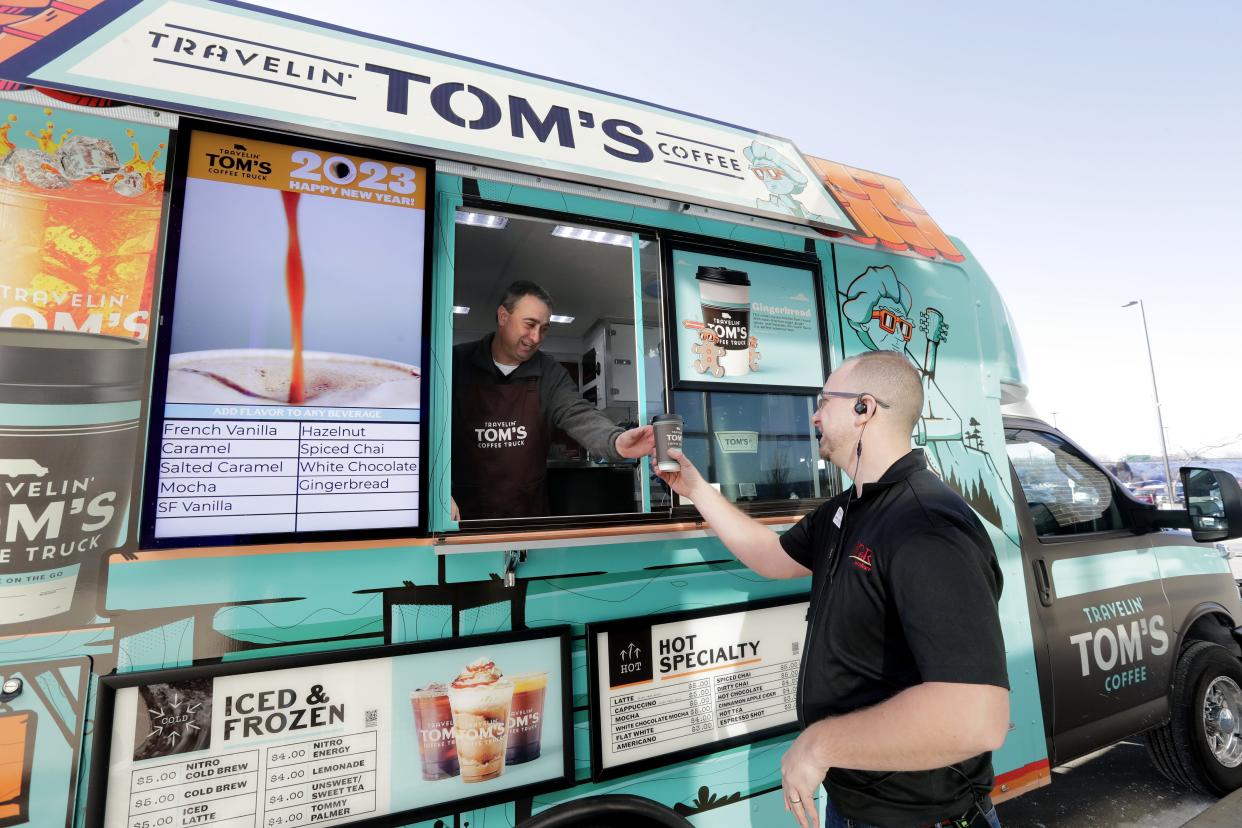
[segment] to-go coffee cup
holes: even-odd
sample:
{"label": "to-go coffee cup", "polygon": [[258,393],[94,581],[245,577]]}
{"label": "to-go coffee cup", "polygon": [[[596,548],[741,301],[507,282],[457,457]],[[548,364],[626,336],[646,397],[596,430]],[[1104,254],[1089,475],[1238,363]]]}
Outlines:
{"label": "to-go coffee cup", "polygon": [[682,450],[683,418],[677,414],[667,413],[654,416],[651,422],[654,434],[656,453],[656,466],[659,470],[669,472],[677,472],[682,469],[678,461],[670,457],[668,453],[671,448]]}

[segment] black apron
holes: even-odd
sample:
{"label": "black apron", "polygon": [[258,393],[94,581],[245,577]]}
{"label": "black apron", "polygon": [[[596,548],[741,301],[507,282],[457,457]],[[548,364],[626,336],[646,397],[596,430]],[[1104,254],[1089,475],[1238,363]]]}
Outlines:
{"label": "black apron", "polygon": [[453,459],[453,491],[462,519],[487,519],[543,516],[547,515],[546,468],[550,434],[539,400],[537,377],[528,377],[511,383],[499,384],[472,383],[463,396],[463,410],[455,413],[457,438]]}

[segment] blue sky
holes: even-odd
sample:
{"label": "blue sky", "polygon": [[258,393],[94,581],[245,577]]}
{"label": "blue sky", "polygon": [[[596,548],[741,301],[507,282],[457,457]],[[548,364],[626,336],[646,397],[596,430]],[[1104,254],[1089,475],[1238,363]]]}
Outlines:
{"label": "blue sky", "polygon": [[785,136],[806,152],[900,177],[948,233],[965,241],[1006,297],[1026,349],[1032,404],[1098,457],[1159,450],[1151,383],[1138,308],[1119,307],[1131,298],[1145,301],[1170,451],[1230,444],[1216,453],[1242,457],[1242,267],[1230,247],[1242,226],[1242,6],[1227,2],[951,3],[634,2],[610,5],[577,2],[359,3],[282,0],[266,6],[595,87]]}

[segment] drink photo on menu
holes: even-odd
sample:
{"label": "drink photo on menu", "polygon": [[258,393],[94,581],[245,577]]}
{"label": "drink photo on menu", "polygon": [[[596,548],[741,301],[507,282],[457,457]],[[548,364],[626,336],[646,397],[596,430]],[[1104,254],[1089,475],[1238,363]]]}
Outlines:
{"label": "drink photo on menu", "polygon": [[424,654],[417,662],[393,664],[393,691],[405,697],[394,699],[394,733],[409,733],[410,739],[393,738],[394,761],[405,767],[421,769],[415,774],[423,783],[394,791],[393,809],[411,809],[500,789],[532,784],[555,776],[565,761],[559,690],[562,685],[559,658],[553,639]]}

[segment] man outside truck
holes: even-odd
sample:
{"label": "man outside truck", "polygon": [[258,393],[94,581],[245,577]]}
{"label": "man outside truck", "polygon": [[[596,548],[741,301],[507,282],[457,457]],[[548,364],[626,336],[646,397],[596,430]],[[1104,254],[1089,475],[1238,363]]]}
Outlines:
{"label": "man outside truck", "polygon": [[452,519],[487,519],[542,516],[547,514],[546,465],[552,425],[562,428],[590,452],[614,460],[643,457],[655,448],[651,426],[623,430],[584,400],[567,372],[551,357],[539,351],[550,325],[552,297],[538,285],[529,281],[518,281],[508,286],[497,310],[497,330],[477,341],[459,344],[453,348],[453,427]]}
{"label": "man outside truck", "polygon": [[1003,743],[1009,724],[1008,683],[998,607],[1003,579],[990,540],[973,510],[929,468],[921,450],[910,450],[911,436],[924,404],[918,372],[902,354],[872,351],[845,361],[825,382],[812,422],[819,433],[820,454],[852,477],[849,490],[821,505],[781,536],[736,509],[676,450],[669,451],[682,465],[681,472],[657,472],[675,492],[690,499],[732,553],[755,572],[770,578],[812,577],[810,608],[798,692],[800,734],[781,760],[785,804],[803,828],[819,825],[814,796],[821,782],[828,793],[826,828],[867,828],[871,826],[1000,826],[988,794],[994,784],[990,753]]}

